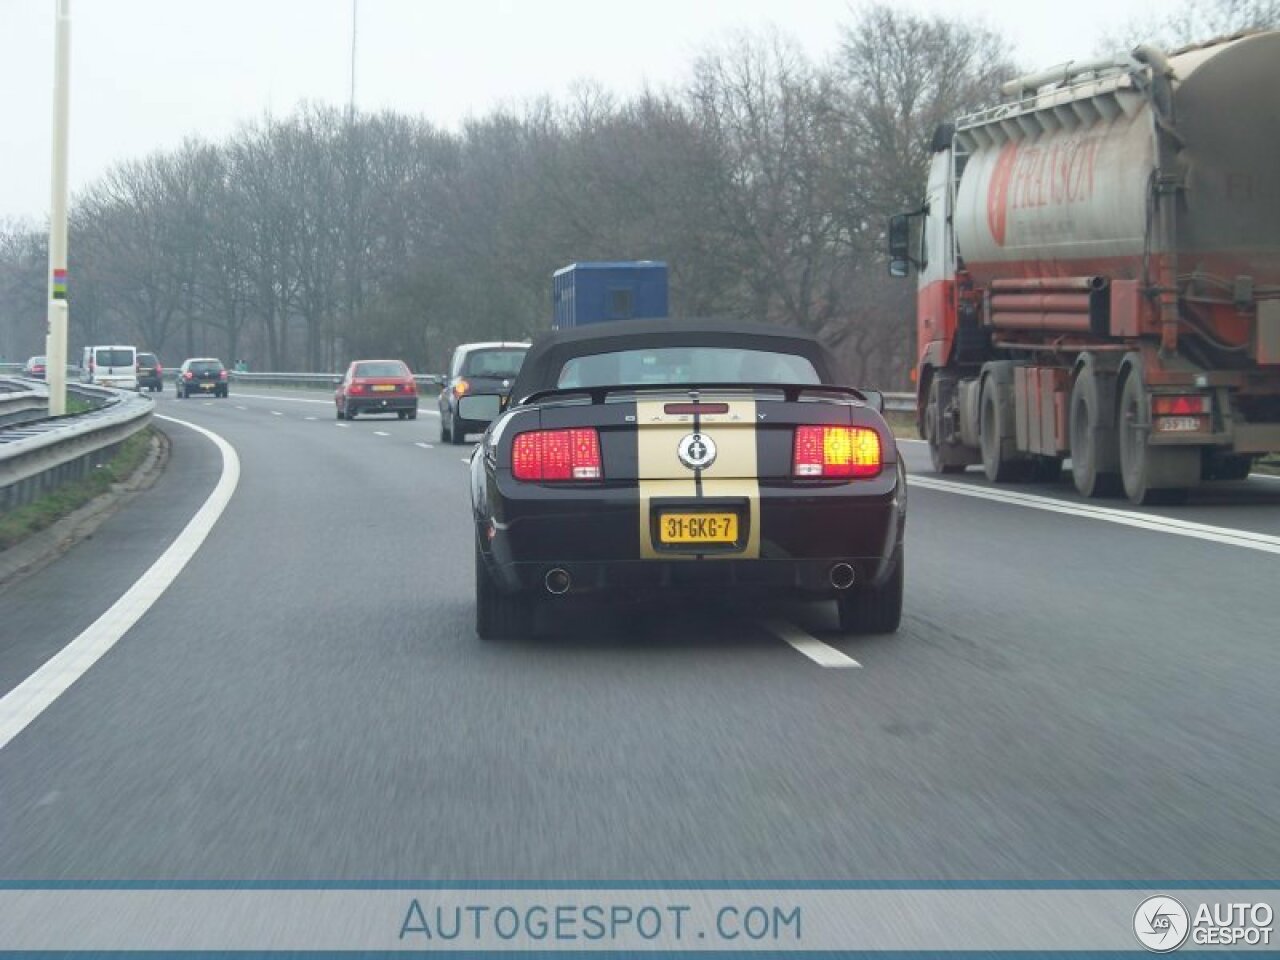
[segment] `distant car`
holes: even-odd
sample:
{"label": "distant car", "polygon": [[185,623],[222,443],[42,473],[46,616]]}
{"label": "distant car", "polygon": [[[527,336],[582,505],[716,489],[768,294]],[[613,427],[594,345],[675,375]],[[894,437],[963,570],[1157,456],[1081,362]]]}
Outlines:
{"label": "distant car", "polygon": [[812,335],[790,328],[699,321],[643,320],[604,323],[543,335],[530,350],[505,410],[495,394],[467,393],[458,401],[463,418],[490,424],[470,460],[475,553],[476,631],[483,638],[527,634],[538,598],[558,603],[579,593],[620,600],[645,595],[779,592],[835,600],[842,632],[887,634],[898,629],[902,609],[907,476],[892,433],[880,412],[882,396],[844,385],[835,356]]}
{"label": "distant car", "polygon": [[508,396],[530,347],[529,343],[496,342],[460,344],[455,350],[438,399],[438,407],[441,418],[441,440],[457,445],[464,444],[467,433],[479,433],[483,428],[483,424],[466,421],[458,415],[457,400],[468,393],[497,394],[505,400]]}
{"label": "distant car", "polygon": [[26,363],[23,368],[23,376],[38,379],[45,379],[46,375],[47,365],[46,357],[42,356],[32,356]]}
{"label": "distant car", "polygon": [[146,389],[153,392],[160,392],[163,387],[163,368],[158,357],[152,353],[137,353],[136,367],[139,389]]}
{"label": "distant car", "polygon": [[180,366],[175,378],[175,391],[178,398],[186,398],[194,394],[212,394],[218,397],[227,397],[229,393],[229,377],[228,370],[218,358],[189,358]]}
{"label": "distant car", "polygon": [[409,367],[400,360],[362,360],[352,362],[334,396],[337,419],[354,420],[360,413],[396,413],[400,419],[416,419],[418,412],[418,395],[417,386]]}

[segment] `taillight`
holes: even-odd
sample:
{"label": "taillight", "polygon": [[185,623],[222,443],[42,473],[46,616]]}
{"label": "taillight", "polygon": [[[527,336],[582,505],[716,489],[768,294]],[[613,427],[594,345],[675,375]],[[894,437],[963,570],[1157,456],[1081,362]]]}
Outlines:
{"label": "taillight", "polygon": [[354,382],[349,385],[348,390],[349,393],[362,393],[364,390],[364,386],[362,383]]}
{"label": "taillight", "polygon": [[459,379],[454,385],[452,389],[455,397],[460,397],[469,391],[471,385],[464,379]]}
{"label": "taillight", "polygon": [[416,383],[413,379],[408,379],[404,385],[406,392],[413,394],[417,394]]}
{"label": "taillight", "polygon": [[195,377],[192,371],[188,370],[183,373],[183,378],[187,380],[191,380]]}
{"label": "taillight", "polygon": [[222,369],[219,374],[219,379],[224,380],[228,379],[228,372],[226,369]]}
{"label": "taillight", "polygon": [[823,426],[798,426],[795,433],[793,464],[793,475],[802,478],[868,478],[878,476],[882,467],[882,455],[880,437],[876,430],[864,427]]}
{"label": "taillight", "polygon": [[513,441],[512,472],[515,479],[523,481],[600,480],[603,475],[598,433],[594,427],[576,429],[531,431],[517,435]]}
{"label": "taillight", "polygon": [[1211,398],[1206,395],[1154,395],[1152,399],[1152,414],[1159,416],[1194,416],[1212,413]]}

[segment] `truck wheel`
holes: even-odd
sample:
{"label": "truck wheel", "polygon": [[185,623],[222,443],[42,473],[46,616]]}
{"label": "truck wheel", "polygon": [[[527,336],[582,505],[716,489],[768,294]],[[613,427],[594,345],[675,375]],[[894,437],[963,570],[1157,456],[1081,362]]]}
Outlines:
{"label": "truck wheel", "polygon": [[1069,403],[1069,440],[1073,482],[1077,491],[1084,497],[1094,498],[1118,495],[1121,489],[1114,423],[1111,418],[1111,405],[1103,400],[1098,380],[1091,366],[1085,366],[1080,371],[1073,385]]}
{"label": "truck wheel", "polygon": [[947,462],[940,438],[941,433],[938,383],[936,377],[931,381],[924,419],[925,438],[928,443],[931,462],[935,472],[946,475],[963,473],[966,469],[966,465]]}
{"label": "truck wheel", "polygon": [[451,414],[449,420],[450,425],[449,432],[449,442],[453,445],[463,445],[465,442],[465,435],[460,422],[455,414]]}
{"label": "truck wheel", "polygon": [[1125,380],[1121,398],[1119,420],[1119,449],[1122,480],[1127,497],[1135,504],[1165,503],[1178,502],[1185,498],[1187,491],[1199,482],[1201,453],[1199,447],[1154,447],[1148,443],[1150,428],[1149,399],[1144,388],[1140,372],[1134,370]]}
{"label": "truck wheel", "polygon": [[504,593],[494,579],[483,558],[477,536],[475,543],[475,581],[476,633],[482,640],[499,639],[521,639],[530,635],[533,610],[532,605],[524,595]]}
{"label": "truck wheel", "polygon": [[1029,461],[1014,459],[1004,439],[1003,419],[997,394],[999,387],[993,380],[984,385],[981,399],[980,442],[984,471],[989,481],[996,483],[1016,482],[1025,479],[1030,471]]}
{"label": "truck wheel", "polygon": [[903,603],[905,557],[903,548],[899,547],[894,556],[894,570],[885,582],[877,586],[853,587],[837,596],[837,604],[840,629],[843,633],[861,635],[895,633],[900,625]]}

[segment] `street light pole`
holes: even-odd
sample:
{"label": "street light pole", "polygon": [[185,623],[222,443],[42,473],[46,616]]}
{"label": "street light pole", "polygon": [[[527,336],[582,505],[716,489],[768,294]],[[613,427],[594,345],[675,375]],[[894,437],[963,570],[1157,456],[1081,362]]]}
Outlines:
{"label": "street light pole", "polygon": [[69,0],[56,0],[55,76],[54,83],[52,171],[52,188],[49,243],[49,271],[46,353],[46,378],[48,386],[49,414],[55,416],[66,413],[66,386],[68,319],[67,235],[70,32]]}

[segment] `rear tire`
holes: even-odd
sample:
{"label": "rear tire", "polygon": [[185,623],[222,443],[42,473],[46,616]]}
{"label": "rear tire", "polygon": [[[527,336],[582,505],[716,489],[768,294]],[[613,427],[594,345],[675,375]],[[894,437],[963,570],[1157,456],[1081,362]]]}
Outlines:
{"label": "rear tire", "polygon": [[455,414],[450,414],[449,442],[453,445],[463,445],[465,442],[465,435],[462,431],[460,422]]}
{"label": "rear tire", "polygon": [[1080,371],[1073,385],[1069,403],[1069,439],[1073,484],[1080,495],[1089,498],[1117,496],[1122,489],[1118,470],[1118,452],[1112,406],[1103,395],[1099,381],[1091,366],[1086,365]]}
{"label": "rear tire", "polygon": [[348,421],[352,421],[356,419],[357,413],[356,409],[349,405],[345,405],[345,416]]}
{"label": "rear tire", "polygon": [[475,579],[476,633],[482,640],[509,639],[523,639],[531,634],[533,607],[524,594],[509,594],[502,591],[494,579],[483,557],[477,536],[475,543]]}
{"label": "rear tire", "polygon": [[895,633],[900,626],[903,604],[905,561],[904,548],[899,547],[894,556],[894,569],[889,578],[880,585],[863,587],[855,586],[837,596],[837,604],[840,628],[843,633],[858,635]]}
{"label": "rear tire", "polygon": [[1119,421],[1119,439],[1121,474],[1126,495],[1133,504],[1179,503],[1185,500],[1189,488],[1197,486],[1200,476],[1200,449],[1196,447],[1154,447],[1148,443],[1150,416],[1149,403],[1143,383],[1140,369],[1135,367],[1126,378],[1121,397]]}
{"label": "rear tire", "polygon": [[1012,445],[1005,442],[1001,411],[997,395],[999,388],[992,378],[983,387],[981,402],[980,431],[980,444],[984,471],[989,481],[995,483],[1017,482],[1026,478],[1029,472],[1029,461],[1013,459],[1007,447]]}

